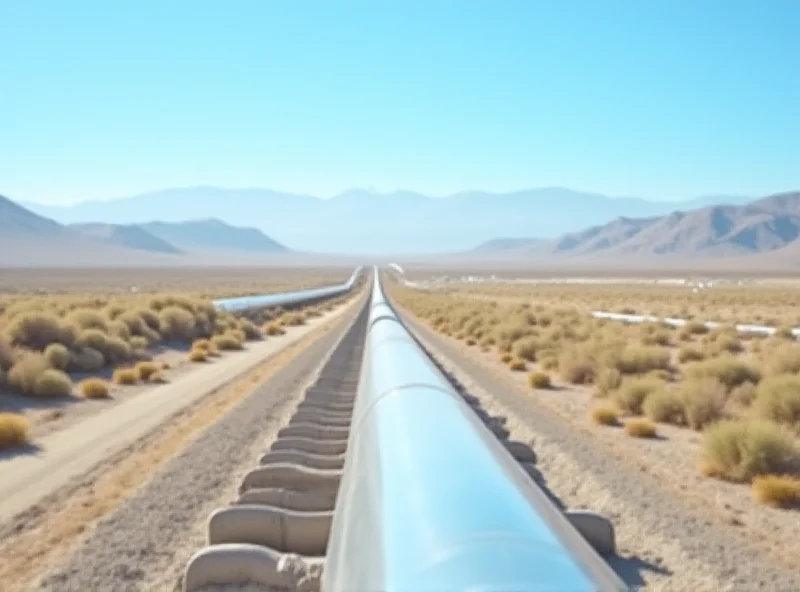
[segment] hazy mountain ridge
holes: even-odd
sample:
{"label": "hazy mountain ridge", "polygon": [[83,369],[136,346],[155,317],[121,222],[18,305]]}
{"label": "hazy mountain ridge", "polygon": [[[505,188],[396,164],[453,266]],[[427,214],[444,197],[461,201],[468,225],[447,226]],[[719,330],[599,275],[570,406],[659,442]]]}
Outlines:
{"label": "hazy mountain ridge", "polygon": [[124,224],[143,224],[155,219],[167,222],[180,222],[190,218],[218,218],[230,224],[256,227],[278,242],[306,251],[347,253],[464,251],[483,241],[500,236],[527,236],[554,237],[609,222],[619,216],[634,218],[664,215],[678,207],[686,209],[729,201],[739,204],[748,198],[733,196],[704,197],[679,203],[650,201],[633,197],[612,198],[601,194],[554,187],[499,193],[467,191],[438,199],[408,190],[382,194],[364,190],[350,190],[327,200],[315,197],[261,189],[221,189],[210,186],[166,190],[113,200],[84,202],[70,206],[53,206],[22,202],[33,211],[64,223],[97,222]]}
{"label": "hazy mountain ridge", "polygon": [[635,254],[640,255],[727,256],[761,254],[790,248],[800,249],[796,243],[800,234],[800,192],[787,192],[766,197],[744,205],[719,205],[690,210],[675,211],[663,216],[644,218],[618,218],[606,224],[593,226],[581,232],[567,234],[553,240],[531,239],[494,239],[481,244],[474,250],[479,253],[512,253],[517,254],[562,256]]}
{"label": "hazy mountain ridge", "polygon": [[[245,264],[252,264],[265,256],[284,255],[291,253],[286,247],[277,243],[256,229],[235,227],[218,220],[202,220],[173,224],[155,222],[144,226],[91,223],[66,226],[27,210],[11,200],[0,195],[0,266],[123,266],[196,265],[198,259],[220,263],[233,260]],[[167,235],[175,240],[166,240]],[[192,256],[201,253],[202,257]]]}

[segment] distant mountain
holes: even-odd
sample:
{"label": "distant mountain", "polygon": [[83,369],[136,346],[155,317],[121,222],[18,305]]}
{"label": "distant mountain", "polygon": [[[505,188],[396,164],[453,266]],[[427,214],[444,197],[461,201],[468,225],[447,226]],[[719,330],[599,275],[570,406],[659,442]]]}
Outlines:
{"label": "distant mountain", "polygon": [[733,196],[703,197],[684,202],[655,202],[637,198],[614,198],[599,194],[554,187],[503,193],[471,191],[440,198],[407,191],[382,194],[364,190],[350,190],[327,200],[305,195],[288,194],[264,189],[222,189],[211,186],[166,190],[113,200],[84,202],[70,206],[49,206],[29,202],[24,204],[35,212],[64,223],[97,222],[120,224],[140,224],[156,219],[166,222],[179,222],[191,218],[224,220],[229,224],[255,227],[282,244],[306,251],[337,253],[427,253],[467,250],[479,242],[502,236],[522,236],[555,237],[591,226],[604,224],[618,217],[638,218],[664,215],[676,208],[686,209],[728,203],[736,205],[746,202],[748,198]]}
{"label": "distant mountain", "polygon": [[482,243],[474,251],[480,254],[554,255],[573,256],[624,255],[736,256],[758,254],[779,251],[800,253],[800,192],[791,192],[766,197],[744,205],[720,205],[684,211],[676,211],[664,216],[644,218],[618,218],[606,224],[593,226],[579,232],[569,233],[555,239],[496,239]]}
{"label": "distant mountain", "polygon": [[242,251],[254,253],[282,253],[289,252],[288,248],[272,239],[256,228],[235,227],[216,219],[208,219],[175,223],[153,222],[142,224],[135,227],[163,241],[187,251],[200,250],[219,250]]}
{"label": "distant mountain", "polygon": [[97,223],[89,223],[85,224],[74,224],[69,227],[85,235],[93,237],[112,245],[144,251],[161,253],[178,254],[183,252],[168,242],[135,225],[121,225]]}

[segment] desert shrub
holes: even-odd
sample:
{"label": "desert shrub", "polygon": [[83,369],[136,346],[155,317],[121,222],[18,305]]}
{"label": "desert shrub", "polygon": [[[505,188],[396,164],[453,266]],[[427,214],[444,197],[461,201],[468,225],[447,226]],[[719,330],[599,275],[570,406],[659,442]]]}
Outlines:
{"label": "desert shrub", "polygon": [[708,427],[703,433],[701,452],[702,471],[708,475],[736,482],[749,481],[758,475],[777,474],[791,474],[796,471],[800,462],[800,454],[794,434],[783,426],[767,420],[756,419],[752,420],[724,420]]}
{"label": "desert shrub", "polygon": [[305,319],[301,314],[295,313],[287,313],[280,318],[280,323],[286,326],[299,326],[305,324]]}
{"label": "desert shrub", "polygon": [[623,374],[644,374],[654,370],[666,370],[669,368],[670,356],[669,351],[661,347],[655,346],[644,346],[640,347],[628,347],[623,350],[616,361],[616,368]]}
{"label": "desert shrub", "polygon": [[772,336],[777,339],[784,340],[794,340],[793,327],[784,325],[776,329]]}
{"label": "desert shrub", "polygon": [[124,340],[115,336],[110,336],[106,343],[106,350],[104,354],[107,360],[112,364],[117,364],[131,359],[133,352],[132,347]]}
{"label": "desert shrub", "polygon": [[657,434],[657,429],[655,424],[649,420],[644,418],[632,418],[625,423],[624,432],[630,436],[640,438],[654,438]]}
{"label": "desert shrub", "polygon": [[68,368],[70,361],[70,352],[68,348],[62,344],[58,343],[52,343],[44,349],[44,356],[50,366],[51,367],[62,371]]}
{"label": "desert shrub", "polygon": [[79,392],[84,398],[93,399],[105,398],[109,397],[110,391],[108,384],[103,380],[99,378],[88,378],[79,383]]}
{"label": "desert shrub", "polygon": [[717,378],[709,377],[691,378],[680,383],[675,390],[675,395],[681,403],[683,410],[683,416],[687,425],[693,429],[699,430],[716,421],[723,418],[727,395],[725,386]]}
{"label": "desert shrub", "polygon": [[203,350],[207,352],[212,346],[210,339],[205,338],[195,340],[192,344],[192,349],[199,349]]}
{"label": "desert shrub", "polygon": [[465,340],[465,344],[470,347],[475,346],[477,342],[476,341],[476,340],[470,337]]}
{"label": "desert shrub", "polygon": [[590,414],[592,420],[596,423],[609,426],[617,425],[619,414],[617,408],[608,403],[598,403],[592,407]]}
{"label": "desert shrub", "polygon": [[680,363],[684,363],[701,361],[705,359],[705,354],[700,350],[694,347],[690,346],[686,346],[679,349],[677,356],[677,358]]}
{"label": "desert shrub", "polygon": [[102,368],[106,365],[106,360],[102,352],[92,348],[85,347],[77,351],[73,351],[71,354],[69,369],[74,371],[83,372],[90,372],[98,370]]}
{"label": "desert shrub", "polygon": [[717,358],[691,364],[686,367],[686,376],[690,378],[704,378],[708,377],[715,378],[725,386],[728,391],[746,382],[758,383],[761,377],[760,372],[748,363],[728,355],[724,355]]}
{"label": "desert shrub", "polygon": [[524,338],[516,342],[512,347],[513,353],[519,358],[531,362],[536,360],[537,341],[533,338],[529,337],[528,338]]}
{"label": "desert shrub", "polygon": [[128,343],[132,337],[132,335],[127,325],[120,321],[110,321],[108,325],[108,331],[109,335],[125,340]]}
{"label": "desert shrub", "polygon": [[42,352],[50,343],[60,343],[68,347],[74,345],[75,335],[74,328],[65,325],[54,315],[42,312],[30,312],[14,317],[6,331],[12,345]]}
{"label": "desert shrub", "polygon": [[243,346],[242,340],[238,339],[237,336],[230,332],[221,335],[217,335],[212,338],[212,343],[221,351],[228,351],[241,350]]}
{"label": "desert shrub", "polygon": [[141,380],[149,380],[152,375],[160,370],[159,366],[156,362],[150,361],[142,361],[135,364],[135,369],[139,376]]}
{"label": "desert shrub", "polygon": [[69,376],[63,371],[51,368],[48,368],[38,376],[35,382],[33,390],[33,394],[38,397],[47,398],[64,397],[72,394],[73,384]]}
{"label": "desert shrub", "polygon": [[159,331],[163,339],[167,341],[179,341],[188,342],[193,340],[196,334],[195,329],[195,319],[191,312],[179,306],[171,305],[160,310],[158,317],[159,323]]}
{"label": "desert shrub", "polygon": [[743,406],[750,406],[754,400],[757,394],[757,388],[752,382],[745,382],[732,390],[729,397],[731,401]]}
{"label": "desert shrub", "polygon": [[621,410],[633,415],[640,415],[642,412],[642,407],[647,397],[653,393],[663,390],[667,387],[662,381],[649,377],[639,377],[624,380],[620,387],[611,394],[612,399]]}
{"label": "desert shrub", "polygon": [[671,335],[668,329],[661,328],[645,332],[641,340],[643,345],[650,346],[669,346],[671,343]]}
{"label": "desert shrub", "polygon": [[767,373],[772,374],[793,374],[800,373],[800,347],[793,344],[781,344],[771,350],[765,361],[764,366]]}
{"label": "desert shrub", "polygon": [[239,324],[239,329],[243,331],[245,335],[246,340],[257,340],[262,339],[263,335],[257,326],[253,323],[247,319],[240,319]]}
{"label": "desert shrub", "polygon": [[528,377],[529,386],[533,388],[540,389],[546,389],[552,386],[550,375],[544,372],[540,371],[535,371],[530,373]]}
{"label": "desert shrub", "polygon": [[202,349],[193,349],[189,352],[188,359],[193,362],[206,362],[208,356],[206,351]]}
{"label": "desert shrub", "polygon": [[558,369],[560,374],[565,381],[574,384],[590,384],[594,381],[596,373],[595,362],[584,348],[571,348],[561,353],[558,358]]}
{"label": "desert shrub", "polygon": [[500,357],[501,362],[505,364],[509,364],[514,358],[512,354],[510,353],[503,353]]}
{"label": "desert shrub", "polygon": [[620,371],[615,368],[602,368],[598,373],[595,383],[595,395],[603,398],[620,387],[623,381],[623,377]]}
{"label": "desert shrub", "polygon": [[800,376],[794,375],[776,375],[764,379],[757,387],[754,409],[760,417],[791,426],[800,427]]}
{"label": "desert shrub", "polygon": [[44,355],[37,352],[27,351],[21,353],[14,364],[8,372],[7,379],[9,386],[15,391],[22,394],[33,395],[35,392],[36,384],[39,378],[46,370],[51,368]]}
{"label": "desert shrub", "polygon": [[76,327],[81,330],[88,329],[98,329],[104,332],[108,332],[108,321],[99,311],[88,309],[78,309],[69,313],[65,318],[65,322]]}
{"label": "desert shrub", "polygon": [[268,322],[270,323],[266,323],[262,329],[264,333],[269,336],[274,336],[283,335],[285,331],[278,323],[272,322]]}
{"label": "desert shrub", "polygon": [[668,423],[679,425],[684,423],[684,410],[680,399],[675,393],[667,389],[662,389],[649,394],[645,399],[642,405],[643,411],[647,418],[655,422]]}
{"label": "desert shrub", "polygon": [[524,371],[527,369],[527,365],[525,361],[520,359],[512,359],[508,364],[508,368],[513,371]]}
{"label": "desert shrub", "polygon": [[773,507],[787,509],[800,507],[800,480],[796,477],[788,475],[765,475],[757,477],[753,480],[752,488],[753,496],[759,502]]}
{"label": "desert shrub", "polygon": [[0,334],[0,370],[5,371],[9,370],[14,363],[15,359],[14,352],[10,343]]}
{"label": "desert shrub", "polygon": [[113,374],[112,379],[115,384],[124,385],[134,385],[139,382],[140,377],[135,367],[117,368]]}
{"label": "desert shrub", "polygon": [[683,330],[689,335],[702,335],[706,334],[710,331],[708,327],[703,323],[698,321],[690,321],[684,325]]}
{"label": "desert shrub", "polygon": [[28,441],[30,434],[30,424],[27,418],[23,414],[14,413],[0,412],[0,449],[10,448],[24,444]]}
{"label": "desert shrub", "polygon": [[723,335],[714,342],[713,349],[716,353],[728,353],[735,354],[740,353],[745,349],[739,340],[739,339],[725,335]]}
{"label": "desert shrub", "polygon": [[145,350],[149,347],[150,344],[147,338],[139,335],[135,335],[130,337],[129,342],[132,349],[140,351]]}

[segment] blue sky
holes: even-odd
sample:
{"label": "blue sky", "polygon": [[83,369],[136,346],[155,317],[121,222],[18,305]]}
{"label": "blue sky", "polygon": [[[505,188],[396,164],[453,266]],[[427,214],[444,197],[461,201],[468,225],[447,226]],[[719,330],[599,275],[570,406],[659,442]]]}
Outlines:
{"label": "blue sky", "polygon": [[373,187],[382,191],[404,188],[440,195],[467,189],[504,190],[553,185],[659,199],[678,199],[717,193],[758,195],[800,187],[800,3],[796,0],[426,0],[384,1],[152,0],[120,1],[0,0],[0,193],[16,199],[55,203],[128,195],[152,189],[203,184],[237,187],[263,187],[328,196],[350,187]]}

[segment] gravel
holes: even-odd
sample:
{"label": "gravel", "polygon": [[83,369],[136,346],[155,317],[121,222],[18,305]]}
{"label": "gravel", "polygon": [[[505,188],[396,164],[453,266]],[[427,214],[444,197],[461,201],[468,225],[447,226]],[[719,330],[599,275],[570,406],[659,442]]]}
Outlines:
{"label": "gravel", "polygon": [[[110,591],[118,592],[179,590],[179,577],[190,556],[205,544],[205,526],[210,512],[234,499],[243,474],[256,465],[266,446],[265,440],[273,437],[293,413],[305,387],[328,358],[347,323],[352,322],[352,315],[347,315],[337,326],[295,358],[218,422],[205,431],[182,452],[170,461],[130,499],[97,525],[96,529],[66,560],[43,577],[35,589],[61,592]],[[354,339],[343,339],[343,346],[355,347]],[[357,321],[351,329],[363,331],[363,323]]]}
{"label": "gravel", "polygon": [[612,519],[617,535],[618,555],[608,561],[632,589],[683,591],[746,591],[795,592],[800,590],[800,575],[771,561],[762,548],[745,539],[736,527],[715,521],[668,495],[655,479],[610,456],[589,437],[561,418],[535,404],[532,392],[505,386],[495,374],[466,357],[441,336],[410,319],[409,325],[432,356],[451,377],[464,394],[477,398],[484,411],[504,425],[511,438],[531,444],[537,456],[536,469],[537,479],[546,490],[566,507],[593,509]]}

